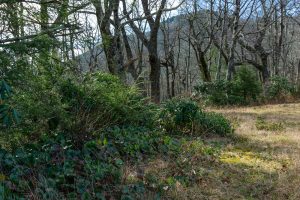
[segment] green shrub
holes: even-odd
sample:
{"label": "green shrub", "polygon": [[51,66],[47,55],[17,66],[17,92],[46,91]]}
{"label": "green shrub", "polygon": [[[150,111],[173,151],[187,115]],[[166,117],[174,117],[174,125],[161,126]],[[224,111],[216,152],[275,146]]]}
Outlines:
{"label": "green shrub", "polygon": [[193,132],[192,128],[197,115],[200,111],[200,109],[196,102],[192,101],[188,99],[173,99],[168,101],[164,104],[160,113],[160,123],[163,128],[168,132],[189,132],[189,133]]}
{"label": "green shrub", "polygon": [[260,94],[261,94],[262,90],[261,86],[256,77],[254,73],[250,70],[244,67],[237,71],[236,75],[232,81],[219,80],[219,81],[201,83],[197,86],[195,88],[196,91],[201,100],[204,100],[206,103],[216,105],[244,105],[253,102],[257,101]]}
{"label": "green shrub", "polygon": [[287,78],[279,76],[275,76],[271,78],[269,87],[267,89],[267,94],[269,99],[278,100],[284,100],[288,95],[292,95],[294,94],[296,90],[294,86],[291,82],[289,82]]}
{"label": "green shrub", "polygon": [[12,90],[10,86],[3,80],[1,80],[0,83],[0,128],[1,126],[1,125],[5,128],[9,127],[20,122],[20,115],[18,111],[12,106],[9,103],[10,98],[12,95]]}
{"label": "green shrub", "polygon": [[241,67],[237,72],[236,76],[235,76],[233,81],[232,92],[234,96],[240,97],[244,98],[242,103],[247,104],[251,102],[252,101],[256,101],[259,95],[261,94],[262,90],[261,84],[259,83],[255,74],[253,71],[248,69],[249,68]]}
{"label": "green shrub", "polygon": [[46,77],[40,76],[31,82],[27,91],[18,91],[14,98],[14,102],[23,117],[22,125],[23,131],[32,135],[36,133],[38,138],[39,133],[55,131],[62,131],[71,134],[80,141],[85,140],[92,137],[92,133],[114,126],[121,126],[126,125],[152,127],[155,123],[155,116],[157,112],[157,106],[146,102],[136,88],[130,87],[123,85],[119,79],[112,75],[104,73],[95,73],[85,75],[82,80],[77,79],[73,77],[62,77],[57,79],[55,83],[48,81]]}
{"label": "green shrub", "polygon": [[67,105],[62,103],[62,95],[58,91],[57,86],[50,82],[45,76],[41,75],[42,76],[37,76],[26,83],[28,88],[25,90],[17,89],[14,96],[13,96],[12,100],[17,109],[20,113],[22,117],[19,127],[21,127],[24,134],[39,135],[39,134],[50,129],[51,131],[57,129],[60,124],[69,120]]}
{"label": "green shrub", "polygon": [[[154,120],[157,108],[152,104],[146,103],[145,101],[139,93],[136,88],[131,88],[122,84],[119,79],[112,75],[100,73],[87,75],[82,83],[69,83],[64,87],[62,88],[63,102],[70,103],[68,106],[71,114],[72,114],[72,123],[69,132],[86,133],[92,133],[104,129],[108,127],[129,125],[151,127],[154,125]],[[73,91],[69,91],[71,87]]]}
{"label": "green shrub", "polygon": [[203,116],[199,115],[200,116],[199,119],[196,124],[197,129],[203,132],[204,133],[211,133],[222,136],[227,136],[233,133],[233,129],[229,120],[227,119],[222,115],[217,113],[209,112]]}
{"label": "green shrub", "polygon": [[197,134],[202,135],[200,134],[210,133],[225,136],[232,133],[232,128],[230,122],[224,117],[220,114],[204,112],[197,104],[196,102],[186,99],[174,99],[166,102],[161,110],[160,117],[160,124],[166,132],[173,134],[179,134],[184,133],[193,134]]}
{"label": "green shrub", "polygon": [[98,199],[110,197],[116,199],[120,199],[124,197],[140,198],[146,188],[144,184],[137,184],[127,185],[122,182],[124,174],[123,167],[126,161],[134,165],[145,156],[150,156],[159,153],[159,149],[168,145],[163,135],[153,132],[141,127],[135,127],[119,128],[115,127],[102,133],[94,140],[85,141],[78,149],[71,138],[64,134],[44,135],[39,142],[26,145],[21,148],[15,149],[11,152],[0,149],[0,175],[1,181],[0,192],[3,190],[4,199],[8,199],[11,194],[17,195],[23,198],[29,198],[27,194],[34,195],[29,197],[39,199],[82,199],[84,197],[88,199]]}
{"label": "green shrub", "polygon": [[106,130],[101,134],[102,141],[107,141],[108,144],[116,147],[122,156],[127,157],[138,157],[142,155],[147,156],[145,155],[150,155],[158,151],[157,147],[158,147],[161,139],[161,135],[157,131],[153,131],[148,129],[144,127],[137,127],[129,126],[127,127],[113,127]]}
{"label": "green shrub", "polygon": [[205,103],[209,104],[220,105],[224,105],[228,104],[228,96],[229,90],[231,87],[231,83],[227,81],[219,80],[221,81],[207,82],[202,82],[198,85],[195,88],[196,91],[198,96],[200,97],[200,99],[205,101]]}

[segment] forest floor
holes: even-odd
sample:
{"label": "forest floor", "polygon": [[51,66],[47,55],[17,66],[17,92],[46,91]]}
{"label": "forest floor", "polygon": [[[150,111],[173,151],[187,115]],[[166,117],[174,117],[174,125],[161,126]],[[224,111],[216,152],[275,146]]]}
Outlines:
{"label": "forest floor", "polygon": [[[218,109],[208,109],[208,111],[212,111],[224,114],[232,123],[235,129],[235,134],[231,137],[213,137],[209,135],[205,137],[179,136],[181,146],[180,151],[176,150],[176,144],[170,155],[161,155],[150,158],[146,161],[133,166],[129,163],[124,170],[124,182],[129,184],[141,180],[145,181],[151,190],[145,196],[144,200],[151,199],[157,199],[157,191],[163,189],[162,199],[174,199],[183,200],[187,199],[196,200],[217,200],[222,199],[226,200],[253,199],[276,199],[280,200],[291,199],[300,199],[300,104],[293,104],[269,105],[264,106]],[[169,147],[173,148],[171,142]]]}
{"label": "forest floor", "polygon": [[161,162],[155,162],[150,168],[162,176],[169,174],[178,175],[190,170],[190,179],[195,175],[194,184],[188,185],[184,185],[179,182],[175,182],[174,187],[167,192],[167,199],[271,199],[300,199],[300,104],[284,104],[280,105],[272,105],[252,107],[238,108],[214,109],[213,111],[221,113],[227,116],[235,124],[236,130],[234,139],[215,138],[206,140],[205,145],[209,145],[213,148],[218,149],[218,153],[216,158],[199,159],[195,153],[189,158],[188,165],[182,165],[178,166],[178,161]]}

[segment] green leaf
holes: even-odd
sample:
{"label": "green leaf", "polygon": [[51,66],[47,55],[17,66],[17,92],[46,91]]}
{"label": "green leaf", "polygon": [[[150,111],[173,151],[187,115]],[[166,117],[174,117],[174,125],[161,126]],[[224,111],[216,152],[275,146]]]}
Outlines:
{"label": "green leaf", "polygon": [[12,90],[10,86],[3,80],[1,82],[0,95],[1,93],[1,99],[4,99],[11,94]]}
{"label": "green leaf", "polygon": [[4,115],[3,121],[4,125],[9,126],[10,124],[9,116],[8,115]]}
{"label": "green leaf", "polygon": [[20,115],[14,108],[13,111],[14,120],[18,125],[20,122]]}
{"label": "green leaf", "polygon": [[8,106],[6,105],[1,105],[0,108],[0,113],[3,113],[8,110]]}
{"label": "green leaf", "polygon": [[123,161],[120,159],[118,159],[115,161],[116,165],[123,165]]}
{"label": "green leaf", "polygon": [[104,147],[105,146],[109,143],[108,142],[107,138],[104,138],[103,143]]}

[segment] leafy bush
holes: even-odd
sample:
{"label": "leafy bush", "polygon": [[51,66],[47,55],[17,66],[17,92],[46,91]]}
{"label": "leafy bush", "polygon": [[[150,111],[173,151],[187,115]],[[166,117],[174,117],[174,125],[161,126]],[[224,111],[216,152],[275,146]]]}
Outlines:
{"label": "leafy bush", "polygon": [[209,104],[220,105],[224,105],[228,104],[228,94],[230,90],[231,86],[232,87],[230,82],[221,80],[220,81],[208,82],[203,82],[196,86],[195,89],[196,91],[198,96],[207,103]]}
{"label": "leafy bush", "polygon": [[226,136],[232,133],[233,131],[233,129],[229,120],[227,119],[222,115],[217,113],[209,112],[204,115],[205,116],[200,116],[196,124],[197,125],[197,129],[202,131],[204,133],[211,133],[222,136]]}
{"label": "leafy bush", "polygon": [[288,96],[290,96],[294,94],[296,90],[294,86],[291,82],[289,82],[287,78],[279,76],[275,76],[271,78],[269,87],[267,89],[267,94],[269,99],[278,100],[283,100]]}
{"label": "leafy bush", "polygon": [[48,80],[46,76],[40,75],[42,76],[37,76],[26,82],[27,89],[25,90],[18,88],[13,96],[12,101],[22,116],[22,120],[19,127],[21,127],[24,135],[28,133],[32,136],[36,136],[45,131],[51,130],[52,131],[58,128],[59,124],[63,124],[69,120],[69,117],[67,109],[67,105],[62,103],[62,95],[58,91],[57,85]]}
{"label": "leafy bush", "polygon": [[108,144],[116,147],[122,156],[126,157],[137,158],[142,155],[149,155],[154,153],[158,151],[157,148],[160,142],[161,136],[157,131],[153,131],[148,129],[144,127],[136,127],[130,126],[128,127],[113,127],[106,130],[101,134],[102,141],[107,141]]}
{"label": "leafy bush", "polygon": [[31,87],[26,91],[19,91],[14,99],[15,103],[22,114],[24,119],[22,126],[27,128],[23,132],[36,133],[55,131],[63,131],[73,135],[80,141],[91,137],[93,133],[104,129],[108,127],[128,125],[150,127],[154,125],[157,106],[146,102],[135,88],[124,86],[118,78],[112,75],[103,73],[86,74],[82,80],[78,80],[73,77],[66,77],[58,78],[56,83],[54,84],[42,76],[38,77],[31,83]]}
{"label": "leafy bush", "polygon": [[166,102],[164,105],[160,114],[160,124],[166,132],[176,134],[180,133],[199,134],[211,133],[223,136],[225,136],[232,133],[232,128],[230,122],[226,118],[219,114],[213,113],[206,113],[198,106],[196,102],[186,99],[174,99]]}
{"label": "leafy bush", "polygon": [[[135,165],[141,161],[160,154],[176,157],[181,150],[182,145],[180,140],[165,134],[165,129],[170,133],[214,133],[224,136],[231,133],[230,124],[226,124],[226,118],[202,111],[195,101],[184,99],[176,99],[168,101],[162,108],[147,102],[136,89],[124,85],[114,76],[102,73],[86,74],[82,79],[62,76],[54,81],[46,76],[37,76],[26,83],[28,90],[24,91],[19,88],[10,100],[22,114],[21,128],[9,129],[16,140],[24,143],[17,148],[13,146],[0,151],[0,177],[1,183],[0,190],[6,199],[22,198],[51,199],[141,199],[150,185],[145,182],[135,181],[127,184],[124,169],[125,163]],[[25,143],[26,132],[30,142]],[[155,193],[159,188],[151,188]],[[172,183],[171,179],[166,182]]]}
{"label": "leafy bush", "polygon": [[8,127],[14,124],[15,124],[19,123],[20,119],[20,115],[18,111],[12,106],[10,105],[8,101],[12,95],[12,90],[10,86],[3,80],[1,80],[0,83],[0,125],[1,123],[4,127]]}
{"label": "leafy bush", "polygon": [[254,73],[250,70],[246,68],[242,68],[238,70],[236,75],[232,81],[218,80],[213,82],[209,82],[201,83],[197,86],[195,88],[198,96],[208,104],[219,105],[241,105],[248,104],[254,101],[257,101],[259,95],[261,94],[262,90],[260,83],[258,82]]}
{"label": "leafy bush", "polygon": [[[129,127],[119,128],[115,127],[100,133],[95,140],[85,141],[80,148],[74,147],[74,142],[71,138],[64,134],[45,135],[39,142],[30,144],[18,149],[14,149],[11,153],[5,150],[0,149],[0,176],[2,184],[0,190],[6,190],[0,195],[5,195],[3,199],[8,199],[11,194],[17,195],[24,198],[47,199],[105,199],[109,198],[120,199],[127,197],[133,199],[140,199],[142,194],[147,191],[146,185],[135,184],[127,185],[124,181],[123,167],[126,162],[136,163],[145,156],[149,156],[157,154],[161,148],[168,148],[170,141],[166,141],[165,137],[161,134],[151,131],[141,127]],[[31,192],[29,193],[29,187]]]}
{"label": "leafy bush", "polygon": [[173,99],[168,101],[164,104],[160,114],[160,123],[164,129],[168,132],[175,132],[177,131],[182,132],[193,132],[193,125],[196,119],[196,116],[200,113],[200,109],[196,102],[192,101],[188,99]]}
{"label": "leafy bush", "polygon": [[234,96],[240,97],[244,98],[242,103],[248,104],[252,101],[256,101],[259,95],[261,94],[262,90],[261,84],[258,81],[256,76],[254,72],[248,69],[248,68],[243,67],[238,70],[236,75],[233,81],[232,91]]}

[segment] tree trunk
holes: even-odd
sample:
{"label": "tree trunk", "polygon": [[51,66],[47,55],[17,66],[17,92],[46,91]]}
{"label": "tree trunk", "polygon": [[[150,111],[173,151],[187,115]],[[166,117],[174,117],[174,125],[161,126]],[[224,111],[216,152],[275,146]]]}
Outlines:
{"label": "tree trunk", "polygon": [[270,73],[268,67],[268,56],[265,56],[261,55],[262,66],[263,68],[261,69],[262,79],[263,83],[267,85],[269,81],[270,75]]}
{"label": "tree trunk", "polygon": [[228,81],[232,80],[232,78],[235,72],[235,51],[237,43],[238,37],[238,32],[240,16],[240,0],[235,0],[235,5],[234,20],[232,35],[232,41],[230,49],[228,65],[227,78]]}
{"label": "tree trunk", "polygon": [[135,61],[133,57],[133,53],[129,42],[128,37],[126,33],[124,26],[122,26],[121,29],[124,45],[126,51],[127,59],[127,63],[125,68],[126,68],[125,70],[129,72],[132,76],[135,81],[137,80],[139,75],[136,69],[135,65]]}
{"label": "tree trunk", "polygon": [[171,88],[171,98],[174,97],[175,97],[175,85],[176,71],[174,67],[172,69],[172,73]]}
{"label": "tree trunk", "polygon": [[[220,43],[219,53],[218,58],[217,65],[216,80],[220,80],[221,78],[222,59],[222,51],[224,44],[224,38],[227,34],[227,33],[226,29],[227,30],[225,26],[226,26],[227,16],[227,0],[225,2],[224,8],[224,12],[223,16],[221,32]],[[220,6],[221,6],[221,2],[220,1]],[[221,11],[221,7],[219,8]]]}
{"label": "tree trunk", "polygon": [[170,65],[172,77],[171,84],[170,94],[170,98],[175,97],[175,81],[176,73],[175,62],[174,51],[173,48],[170,52],[169,60],[170,64],[168,65]]}
{"label": "tree trunk", "polygon": [[211,77],[208,67],[207,63],[205,59],[205,55],[201,53],[200,52],[199,59],[201,65],[200,68],[202,75],[202,77],[204,82],[211,82]]}
{"label": "tree trunk", "polygon": [[171,98],[171,94],[170,83],[170,77],[169,68],[170,67],[166,66],[166,76],[167,90],[167,95],[169,99]]}
{"label": "tree trunk", "polygon": [[135,23],[131,20],[130,16],[127,11],[126,5],[126,1],[122,0],[123,4],[123,10],[124,14],[129,22],[129,24],[137,36],[141,40],[148,50],[149,54],[150,73],[151,91],[151,98],[154,103],[160,103],[160,60],[158,54],[158,33],[160,26],[160,21],[166,5],[167,0],[162,0],[156,13],[156,17],[155,20],[151,14],[150,5],[151,1],[147,0],[143,0],[141,1],[144,13],[145,13],[147,22],[148,22],[150,30],[150,38],[148,39],[146,34],[139,29]]}
{"label": "tree trunk", "polygon": [[300,86],[300,59],[298,60],[297,73],[297,85]]}
{"label": "tree trunk", "polygon": [[123,80],[121,81],[125,81],[125,72],[123,68],[123,60],[122,51],[120,45],[122,45],[118,42],[116,42],[120,39],[117,39],[113,36],[112,35],[110,31],[105,28],[102,28],[101,30],[101,34],[104,41],[103,42],[103,47],[106,57],[108,68],[110,72],[111,73],[118,76]]}
{"label": "tree trunk", "polygon": [[[126,83],[126,74],[124,68],[124,59],[121,38],[121,30],[120,32],[121,26],[119,16],[119,8],[120,0],[115,0],[117,1],[111,2],[105,1],[104,3],[105,11],[102,6],[101,2],[95,2],[92,4],[96,7],[96,12],[97,22],[101,33],[103,46],[106,58],[109,71],[113,74],[119,76],[122,81]],[[111,23],[110,19],[113,15],[114,23],[114,35],[111,31]]]}
{"label": "tree trunk", "polygon": [[158,56],[157,52],[149,52],[149,56],[150,72],[151,91],[151,98],[154,103],[159,103],[160,101],[160,60]]}

